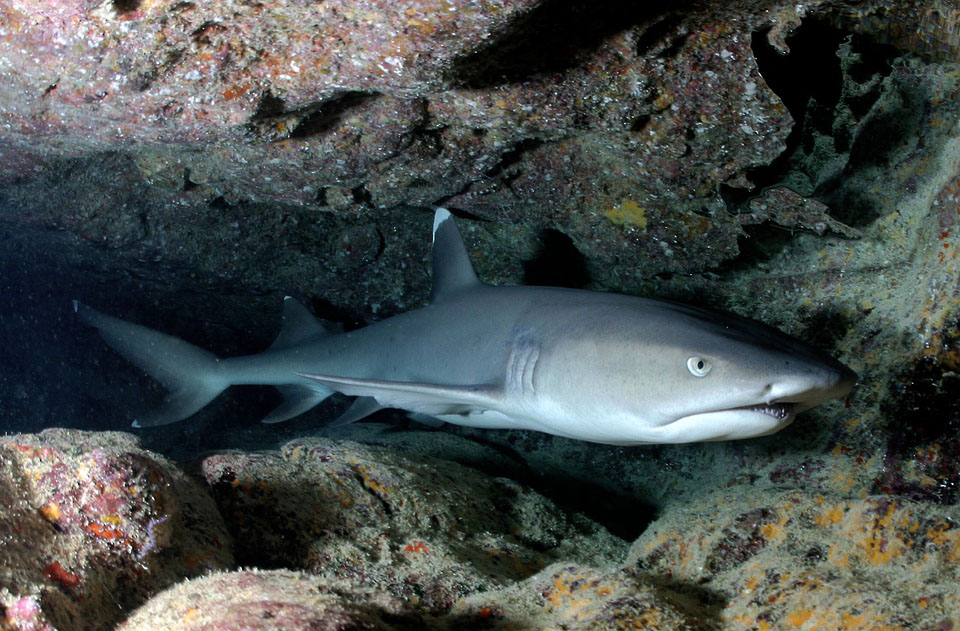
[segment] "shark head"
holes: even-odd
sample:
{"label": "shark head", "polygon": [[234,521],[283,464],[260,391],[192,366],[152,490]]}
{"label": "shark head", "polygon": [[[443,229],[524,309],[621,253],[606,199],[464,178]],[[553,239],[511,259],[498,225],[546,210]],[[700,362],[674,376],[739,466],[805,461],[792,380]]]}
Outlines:
{"label": "shark head", "polygon": [[[663,301],[633,298],[620,304],[610,303],[588,317],[562,343],[541,353],[541,394],[552,406],[592,420],[589,427],[570,422],[570,416],[561,420],[561,433],[576,438],[614,444],[677,443],[739,439],[771,434],[789,425],[798,413],[849,393],[857,378],[856,373],[820,350],[759,322],[729,314]],[[590,365],[592,370],[565,375],[549,366],[572,365]]]}
{"label": "shark head", "polygon": [[675,330],[687,330],[685,335],[662,348],[663,356],[675,377],[674,392],[682,388],[687,394],[684,398],[673,397],[661,407],[664,417],[654,431],[669,442],[683,442],[737,439],[771,434],[789,425],[798,413],[830,400],[843,397],[849,393],[857,379],[857,374],[830,356],[803,342],[756,321],[687,306],[663,303]]}

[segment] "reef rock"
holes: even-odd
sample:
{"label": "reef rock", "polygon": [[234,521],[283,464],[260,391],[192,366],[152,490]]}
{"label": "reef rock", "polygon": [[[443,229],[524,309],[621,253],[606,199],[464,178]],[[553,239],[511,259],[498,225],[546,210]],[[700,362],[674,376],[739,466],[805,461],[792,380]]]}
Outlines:
{"label": "reef rock", "polygon": [[694,590],[686,594],[676,591],[669,581],[638,578],[622,571],[600,571],[589,566],[561,563],[546,568],[536,575],[507,589],[470,596],[458,602],[450,617],[462,624],[472,623],[472,627],[451,626],[455,628],[477,628],[507,631],[514,629],[563,629],[567,631],[602,631],[622,629],[646,629],[652,631],[707,631],[718,629],[719,618],[706,603],[700,603]]}
{"label": "reef rock", "polygon": [[349,579],[357,586],[376,587],[432,613],[445,613],[462,596],[503,586],[532,575],[559,560],[614,566],[625,552],[625,544],[582,515],[566,513],[544,497],[508,479],[490,477],[460,465],[431,458],[408,457],[394,451],[347,442],[313,439],[290,442],[278,452],[221,454],[207,457],[201,466],[236,542],[237,561],[244,566],[300,568],[326,578]]}
{"label": "reef rock", "polygon": [[684,507],[674,507],[646,531],[632,546],[627,567],[633,576],[670,581],[680,593],[701,593],[702,599],[727,628],[868,629],[952,629],[960,625],[958,560],[960,556],[960,508],[881,496],[850,499],[795,490],[758,494],[737,489],[708,493]]}
{"label": "reef rock", "polygon": [[118,627],[117,631],[264,631],[338,631],[346,629],[362,629],[372,631],[395,631],[424,629],[424,621],[400,601],[376,590],[359,588],[341,581],[326,580],[309,574],[284,570],[264,571],[248,570],[229,573],[215,573],[196,580],[185,581],[159,594]]}
{"label": "reef rock", "polygon": [[229,536],[212,501],[203,488],[163,458],[139,448],[136,438],[128,434],[49,430],[37,435],[17,435],[0,438],[0,540],[3,544],[0,560],[0,627],[5,631],[101,631],[115,625],[123,611],[144,602],[148,596],[182,578],[233,565]]}

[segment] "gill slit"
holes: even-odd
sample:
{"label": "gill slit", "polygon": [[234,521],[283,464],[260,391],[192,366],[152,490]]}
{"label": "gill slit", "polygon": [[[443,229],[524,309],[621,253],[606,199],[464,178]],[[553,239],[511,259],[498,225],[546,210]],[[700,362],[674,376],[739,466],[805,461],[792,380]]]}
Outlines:
{"label": "gill slit", "polygon": [[536,372],[540,351],[539,345],[528,339],[521,339],[511,347],[507,363],[507,383],[510,391],[523,397],[536,395],[535,382]]}

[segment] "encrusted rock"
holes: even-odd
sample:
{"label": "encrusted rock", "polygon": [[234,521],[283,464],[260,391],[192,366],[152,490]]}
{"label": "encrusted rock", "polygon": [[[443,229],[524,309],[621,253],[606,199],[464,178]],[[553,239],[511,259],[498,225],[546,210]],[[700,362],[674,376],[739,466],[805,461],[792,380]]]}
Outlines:
{"label": "encrusted rock", "polygon": [[129,434],[49,430],[36,435],[17,435],[0,438],[0,628],[18,631],[101,631],[116,623],[123,611],[143,602],[147,596],[185,577],[194,576],[213,569],[233,567],[231,542],[214,504],[201,487],[163,458],[139,448],[136,438]]}
{"label": "encrusted rock", "polygon": [[423,629],[424,621],[408,610],[403,603],[379,591],[351,586],[342,581],[331,581],[300,572],[282,570],[268,571],[247,570],[229,573],[215,573],[196,580],[186,581],[157,595],[118,627],[118,631],[336,631],[351,629],[370,631],[394,631]]}
{"label": "encrusted rock", "polygon": [[719,618],[692,593],[683,594],[667,582],[643,581],[622,572],[601,572],[587,566],[559,563],[516,585],[500,591],[471,596],[459,601],[450,615],[480,628],[506,631],[514,629],[563,629],[569,631],[604,631],[624,629],[647,629],[651,631],[706,631],[719,629]]}
{"label": "encrusted rock", "polygon": [[446,612],[462,596],[503,586],[526,577],[559,560],[612,565],[620,560],[626,545],[583,516],[567,514],[544,497],[510,480],[490,477],[459,465],[430,458],[409,458],[390,450],[315,438],[287,443],[280,452],[214,455],[203,460],[203,473],[237,542],[237,554],[240,564],[302,568],[326,577],[348,578],[358,585],[376,586],[434,613]]}
{"label": "encrusted rock", "polygon": [[960,623],[956,602],[960,595],[960,508],[882,496],[852,499],[794,491],[752,493],[741,488],[706,494],[684,507],[676,506],[655,523],[632,546],[627,567],[638,577],[667,577],[678,585],[695,585],[716,595],[715,611],[729,626],[738,628],[951,629]]}

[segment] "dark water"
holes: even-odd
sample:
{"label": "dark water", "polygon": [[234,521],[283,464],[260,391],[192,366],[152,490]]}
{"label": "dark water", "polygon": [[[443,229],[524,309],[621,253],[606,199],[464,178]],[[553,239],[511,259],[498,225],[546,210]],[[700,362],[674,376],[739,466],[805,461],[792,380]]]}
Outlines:
{"label": "dark water", "polygon": [[[274,309],[265,306],[270,300],[262,296],[244,296],[241,288],[175,285],[176,270],[152,269],[149,261],[136,268],[113,252],[63,231],[36,230],[0,220],[0,434],[37,432],[53,426],[103,431],[128,431],[140,436],[144,446],[177,459],[190,459],[207,450],[229,448],[269,448],[322,427],[346,401],[333,400],[302,418],[282,425],[264,426],[258,422],[280,398],[271,387],[232,388],[190,420],[160,428],[132,429],[129,421],[162,400],[164,389],[112,351],[93,330],[82,325],[73,314],[72,300],[77,298],[110,313],[177,335],[224,355],[261,351],[279,327],[279,298]],[[224,301],[251,305],[235,323],[208,322],[204,317],[204,304],[220,315]]]}

